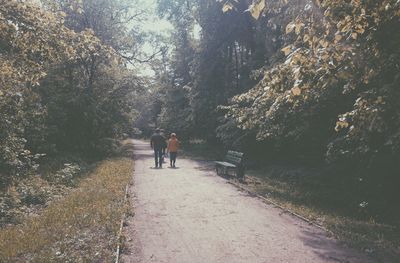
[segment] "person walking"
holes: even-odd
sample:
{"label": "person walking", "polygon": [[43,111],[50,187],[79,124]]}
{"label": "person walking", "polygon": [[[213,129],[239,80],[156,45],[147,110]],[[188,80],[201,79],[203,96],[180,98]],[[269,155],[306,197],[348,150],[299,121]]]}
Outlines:
{"label": "person walking", "polygon": [[175,165],[176,161],[177,154],[180,144],[180,143],[176,137],[176,133],[172,133],[168,142],[167,152],[169,153],[170,163],[170,167],[175,168],[177,167]]}
{"label": "person walking", "polygon": [[[166,155],[167,142],[165,140],[164,143],[162,150],[162,163],[166,163],[165,159]],[[163,138],[166,139],[165,132],[165,130],[164,129],[160,129],[160,133]]]}
{"label": "person walking", "polygon": [[165,139],[160,133],[160,129],[156,129],[154,134],[151,137],[150,143],[151,147],[154,151],[155,163],[155,168],[162,168],[162,156],[163,148],[165,148],[165,143],[166,145]]}

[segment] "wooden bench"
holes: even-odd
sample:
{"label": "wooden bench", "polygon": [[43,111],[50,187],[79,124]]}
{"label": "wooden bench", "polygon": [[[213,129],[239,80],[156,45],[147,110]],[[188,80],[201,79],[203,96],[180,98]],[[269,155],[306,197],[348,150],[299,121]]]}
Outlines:
{"label": "wooden bench", "polygon": [[240,179],[244,179],[243,153],[234,151],[228,151],[226,156],[225,157],[224,161],[217,161],[215,162],[216,166],[216,171],[218,175],[231,175],[230,172],[233,171],[233,176],[235,176]]}

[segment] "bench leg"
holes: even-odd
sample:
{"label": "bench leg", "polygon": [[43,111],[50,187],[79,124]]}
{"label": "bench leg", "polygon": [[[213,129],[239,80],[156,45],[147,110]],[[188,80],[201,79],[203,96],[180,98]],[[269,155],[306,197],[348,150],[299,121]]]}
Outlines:
{"label": "bench leg", "polygon": [[215,168],[217,175],[224,176],[226,176],[228,173],[227,168],[223,166],[216,166]]}
{"label": "bench leg", "polygon": [[217,175],[221,175],[223,171],[223,170],[220,166],[216,166],[216,169],[215,167]]}
{"label": "bench leg", "polygon": [[236,171],[236,175],[239,180],[244,180],[245,174],[244,176],[244,171],[243,167],[239,167]]}
{"label": "bench leg", "polygon": [[[243,179],[244,178],[244,174],[243,169],[233,169],[228,167],[217,165],[215,168],[217,175],[223,176],[226,177],[234,176],[239,179]],[[232,170],[233,170],[233,174],[229,171]]]}

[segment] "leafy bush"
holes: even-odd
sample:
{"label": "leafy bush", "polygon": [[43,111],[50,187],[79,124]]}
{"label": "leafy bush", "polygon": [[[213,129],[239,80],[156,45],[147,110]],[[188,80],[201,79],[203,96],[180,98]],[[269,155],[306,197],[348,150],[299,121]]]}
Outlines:
{"label": "leafy bush", "polygon": [[10,189],[9,193],[3,193],[0,197],[0,227],[2,227],[5,225],[10,224],[17,223],[18,219],[17,218],[20,213],[17,208],[20,206],[20,200],[17,195],[17,191],[16,193],[15,188],[14,189]]}
{"label": "leafy bush", "polygon": [[121,144],[119,140],[110,138],[103,138],[105,139],[101,139],[97,145],[96,143],[95,150],[99,155],[106,156],[110,156],[115,154],[121,146]]}
{"label": "leafy bush", "polygon": [[81,170],[80,166],[77,164],[72,164],[66,163],[63,168],[56,172],[51,180],[56,183],[58,184],[62,184],[68,186],[74,186],[76,183],[76,178],[79,174]]}
{"label": "leafy bush", "polygon": [[21,200],[22,204],[28,205],[45,204],[48,200],[48,199],[51,194],[50,186],[47,181],[43,180],[37,176],[33,176],[24,180],[20,181],[16,187],[16,191],[17,191],[19,195],[19,199]]}

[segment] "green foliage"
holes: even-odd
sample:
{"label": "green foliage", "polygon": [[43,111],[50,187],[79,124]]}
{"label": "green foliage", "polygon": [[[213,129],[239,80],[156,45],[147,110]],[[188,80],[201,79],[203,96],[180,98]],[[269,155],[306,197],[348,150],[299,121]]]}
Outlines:
{"label": "green foliage", "polygon": [[1,180],[1,184],[8,184],[11,180],[11,175],[21,176],[34,167],[36,156],[26,149],[27,137],[33,138],[27,131],[40,128],[43,124],[44,107],[40,103],[40,99],[33,89],[38,85],[38,81],[46,75],[45,68],[48,63],[59,61],[66,52],[71,49],[66,39],[78,37],[74,33],[62,26],[61,17],[41,10],[37,6],[26,3],[19,3],[15,1],[1,1],[0,6],[0,66],[1,70],[0,77],[0,113],[2,121],[0,128],[1,132],[0,139],[1,146],[0,151],[0,173],[4,174]]}
{"label": "green foliage", "polygon": [[[278,137],[290,133],[294,128],[284,129],[295,119],[301,119],[303,123],[308,124],[304,120],[310,112],[309,107],[317,108],[319,104],[336,97],[338,92],[344,92],[343,96],[354,96],[354,92],[368,90],[368,84],[380,74],[384,75],[385,68],[393,67],[390,57],[398,55],[392,53],[386,54],[385,50],[379,48],[379,34],[388,30],[387,25],[396,22],[398,15],[398,8],[394,8],[397,4],[393,1],[391,9],[390,1],[385,1],[378,5],[368,2],[362,3],[357,1],[346,9],[346,4],[339,1],[324,1],[323,6],[307,4],[303,10],[282,0],[281,8],[287,7],[286,12],[292,13],[291,9],[297,10],[298,14],[293,21],[286,25],[286,43],[282,51],[286,57],[279,63],[262,73],[262,80],[251,91],[234,98],[230,114],[235,117],[241,127],[245,128],[254,128],[259,130],[258,137],[262,139],[274,136]],[[267,5],[266,15],[273,14],[277,11],[273,5]],[[337,129],[350,127],[346,121],[339,121]],[[366,18],[365,13],[372,14],[377,19],[370,21]],[[301,130],[309,130],[301,124],[294,124]],[[398,36],[394,33],[392,41],[398,41]],[[307,115],[303,114],[305,110]]]}
{"label": "green foliage", "polygon": [[56,173],[52,179],[55,183],[62,184],[69,186],[73,186],[75,183],[76,175],[80,172],[80,168],[79,165],[66,163],[63,168]]}
{"label": "green foliage", "polygon": [[[394,29],[399,27],[400,7],[398,1],[301,1],[296,5],[288,1],[267,1],[265,7],[252,13],[255,18],[263,16],[270,20],[265,26],[280,32],[281,46],[276,56],[281,57],[273,64],[263,68],[259,72],[257,84],[247,92],[234,97],[229,105],[221,108],[226,111],[226,117],[234,120],[241,129],[257,132],[257,140],[279,142],[284,141],[296,146],[306,154],[325,151],[326,160],[349,167],[349,171],[366,181],[365,197],[376,210],[381,202],[395,199],[395,191],[391,185],[399,181],[398,174],[399,168],[399,129],[400,125],[398,91],[400,72],[398,64],[400,53],[398,49],[400,38],[399,31]],[[225,11],[234,12],[234,8]]]}
{"label": "green foliage", "polygon": [[[330,109],[326,125],[332,122],[332,117],[340,113],[335,129],[338,133],[337,139],[329,145],[328,158],[341,158],[341,155],[357,155],[360,159],[389,147],[392,154],[397,154],[396,140],[399,126],[390,122],[398,116],[398,102],[390,98],[396,97],[396,91],[393,87],[398,85],[399,73],[397,64],[399,51],[393,47],[400,42],[400,34],[390,29],[399,25],[400,6],[396,1],[382,1],[378,4],[373,1],[352,1],[351,5],[344,1],[327,1],[303,4],[299,6],[283,1],[276,4],[267,2],[262,12],[268,17],[276,14],[280,7],[287,14],[297,13],[290,22],[273,20],[273,27],[285,28],[284,42],[281,51],[285,55],[280,62],[261,72],[261,81],[250,91],[233,98],[231,105],[225,108],[229,116],[235,119],[239,127],[258,131],[257,138],[261,140],[269,139],[278,140],[284,137],[293,140],[303,139],[305,134],[313,134],[314,120],[319,119],[326,110],[326,105],[333,102],[337,105],[337,109]],[[382,138],[382,142],[372,142],[376,136]]]}
{"label": "green foliage", "polygon": [[42,153],[53,154],[57,152],[78,152],[91,158],[96,158],[112,153],[112,149],[104,149],[111,144],[99,146],[103,142],[117,138],[130,131],[133,122],[137,115],[134,105],[135,93],[143,85],[144,80],[136,76],[136,72],[126,67],[123,62],[122,53],[134,56],[137,48],[134,39],[135,33],[127,28],[129,22],[140,17],[143,11],[138,8],[132,13],[132,7],[125,1],[81,1],[77,0],[65,1],[43,1],[43,5],[39,6],[31,1],[1,0],[0,6],[0,116],[2,120],[0,127],[0,184],[5,187],[36,169]]}

